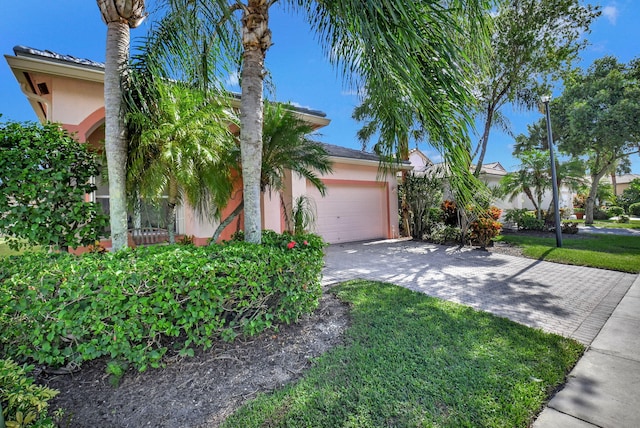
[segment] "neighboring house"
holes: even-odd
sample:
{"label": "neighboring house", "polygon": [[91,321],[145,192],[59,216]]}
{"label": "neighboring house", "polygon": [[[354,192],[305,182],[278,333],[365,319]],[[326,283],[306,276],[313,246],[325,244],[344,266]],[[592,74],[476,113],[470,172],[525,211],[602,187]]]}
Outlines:
{"label": "neighboring house", "polygon": [[[640,179],[640,175],[636,174],[623,174],[625,175],[616,176],[615,179],[616,182],[615,187],[615,196],[621,196],[625,189],[629,187],[631,182],[635,179]],[[601,180],[611,184],[612,184],[611,176],[607,176]]]}
{"label": "neighboring house", "polygon": [[[498,187],[500,180],[509,172],[498,162],[483,164],[479,177],[479,179],[490,187]],[[511,200],[509,197],[494,200],[493,204],[503,210],[525,208],[530,210],[534,209],[533,204],[525,194],[521,193]],[[441,164],[435,164],[425,155],[418,149],[413,149],[410,153],[409,161],[414,168],[414,172],[419,173],[423,173],[432,168],[444,166]],[[572,203],[574,194],[568,187],[562,186],[560,190],[559,207],[566,208],[572,207]],[[543,209],[547,209],[551,203],[552,199],[552,190],[545,192],[542,205]],[[475,165],[471,165],[471,170],[475,170]]]}
{"label": "neighboring house", "polygon": [[[322,198],[314,187],[296,173],[287,173],[283,200],[288,206],[299,195],[309,195],[315,200],[317,208],[315,231],[330,243],[398,237],[397,183],[393,173],[379,177],[379,158],[373,154],[326,144],[327,149],[333,162],[333,174],[321,178],[328,188],[326,197]],[[105,114],[103,88],[104,64],[52,52],[17,46],[14,50],[14,55],[5,55],[6,60],[40,121],[60,122],[65,129],[76,134],[79,141],[85,142],[98,151],[102,149],[105,134],[104,127]],[[193,236],[196,244],[205,244],[213,234],[218,224],[208,220],[199,219],[189,205],[183,205],[177,211],[177,234]],[[262,198],[263,214],[263,228],[281,232],[285,230],[280,195],[267,192]],[[296,107],[295,113],[315,129],[327,126],[330,121],[323,112]],[[108,187],[98,183],[98,191],[88,197],[108,207]],[[229,225],[222,234],[222,239],[228,239],[237,229],[242,227],[242,215],[238,220]],[[242,195],[240,186],[234,198],[223,211],[223,218],[236,207]],[[110,241],[104,241],[105,246],[110,246]]]}

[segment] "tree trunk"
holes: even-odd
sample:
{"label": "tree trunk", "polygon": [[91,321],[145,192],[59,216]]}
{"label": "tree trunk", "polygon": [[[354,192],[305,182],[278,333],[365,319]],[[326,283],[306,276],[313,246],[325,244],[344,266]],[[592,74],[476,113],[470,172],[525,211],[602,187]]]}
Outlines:
{"label": "tree trunk", "polygon": [[[215,245],[220,236],[223,231],[240,213],[244,207],[242,199],[239,204],[229,216],[224,220],[220,224],[216,229],[210,242],[209,245]],[[245,217],[246,219],[246,214]]]}
{"label": "tree trunk", "polygon": [[264,0],[249,0],[242,18],[243,44],[243,62],[241,74],[240,137],[243,187],[243,197],[245,209],[245,241],[253,243],[261,243],[261,193],[260,184],[262,157],[263,95],[264,65],[266,51],[271,44],[271,33],[268,27],[268,3]]}
{"label": "tree trunk", "polygon": [[[494,108],[490,105],[487,109],[487,116],[485,122],[484,128],[483,135],[479,144],[480,154],[478,160],[476,164],[476,168],[473,174],[477,177],[479,176],[482,168],[488,142],[489,135],[492,124]],[[473,156],[475,158],[475,152]]]}
{"label": "tree trunk", "polygon": [[112,249],[116,251],[127,247],[127,215],[126,182],[127,143],[122,104],[121,76],[124,74],[129,54],[130,32],[128,24],[117,21],[107,23],[107,36],[104,81],[105,121],[105,150],[107,161],[109,188],[109,202]]}
{"label": "tree trunk", "polygon": [[617,191],[617,184],[616,171],[614,168],[614,170],[611,174],[611,181],[612,183],[614,196],[616,197],[618,196]]}
{"label": "tree trunk", "polygon": [[167,227],[169,243],[171,244],[175,244],[175,237],[176,231],[175,216],[176,208],[178,197],[178,187],[177,182],[173,179],[169,180],[168,199],[168,208],[166,222],[166,227]]}

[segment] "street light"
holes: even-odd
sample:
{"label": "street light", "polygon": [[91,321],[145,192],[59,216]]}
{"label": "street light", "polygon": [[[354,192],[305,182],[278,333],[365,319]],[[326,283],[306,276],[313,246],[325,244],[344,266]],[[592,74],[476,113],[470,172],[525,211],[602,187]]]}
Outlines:
{"label": "street light", "polygon": [[556,243],[558,248],[562,247],[562,230],[560,217],[558,189],[553,147],[553,142],[550,117],[549,103],[551,98],[548,94],[541,97],[541,100],[544,104],[545,108],[547,131],[549,149],[550,155],[551,171],[552,179],[553,199],[555,222]]}

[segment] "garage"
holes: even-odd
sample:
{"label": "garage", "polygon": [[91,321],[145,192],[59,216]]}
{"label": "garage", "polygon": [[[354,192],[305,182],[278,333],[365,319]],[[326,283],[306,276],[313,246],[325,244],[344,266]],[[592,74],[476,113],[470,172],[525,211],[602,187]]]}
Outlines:
{"label": "garage", "polygon": [[307,194],[313,198],[317,206],[316,232],[324,238],[328,243],[337,243],[386,238],[388,233],[388,222],[387,217],[388,209],[386,182],[356,182],[349,180],[326,180],[327,193],[324,199],[313,186],[307,183]]}

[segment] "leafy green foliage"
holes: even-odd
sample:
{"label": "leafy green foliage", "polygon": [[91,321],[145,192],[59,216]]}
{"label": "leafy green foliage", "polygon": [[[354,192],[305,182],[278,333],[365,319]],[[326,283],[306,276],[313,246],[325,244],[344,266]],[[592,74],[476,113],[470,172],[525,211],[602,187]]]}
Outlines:
{"label": "leafy green foliage", "polygon": [[[500,2],[494,17],[494,31],[491,44],[492,49],[489,67],[483,70],[478,87],[479,96],[478,111],[484,118],[484,127],[482,136],[476,152],[480,153],[475,172],[476,176],[480,173],[491,129],[495,119],[501,119],[499,112],[502,107],[509,102],[517,106],[530,109],[537,105],[541,96],[549,93],[550,83],[569,68],[580,51],[585,47],[587,42],[583,35],[588,32],[591,24],[600,13],[595,7],[576,0],[536,0],[528,1],[509,0]],[[509,132],[508,125],[500,120],[503,129]],[[546,140],[544,131],[536,134]],[[538,131],[543,131],[545,127],[538,127]]]}
{"label": "leafy green foliage", "polygon": [[629,187],[624,190],[622,194],[618,197],[618,201],[622,207],[628,210],[630,205],[636,203],[640,203],[640,179],[636,178],[630,183]]}
{"label": "leafy green foliage", "polygon": [[601,178],[612,170],[618,161],[640,151],[637,138],[640,132],[640,121],[629,119],[640,116],[640,60],[636,59],[627,64],[619,63],[616,58],[608,56],[597,60],[585,71],[577,71],[565,80],[565,89],[562,95],[553,102],[553,128],[559,149],[574,156],[586,158],[591,181],[591,185],[586,203],[586,224],[591,224]]}
{"label": "leafy green foliage", "polygon": [[436,173],[431,175],[427,174],[421,176],[409,173],[404,176],[403,181],[398,190],[399,205],[403,210],[408,209],[409,229],[408,233],[413,237],[417,239],[422,239],[425,234],[429,233],[430,227],[433,223],[439,221],[439,208],[443,201],[444,186],[443,179]]}
{"label": "leafy green foliage", "polygon": [[583,346],[573,340],[549,334],[468,307],[436,299],[395,285],[366,281],[350,281],[331,290],[351,305],[352,325],[345,334],[346,346],[337,347],[320,357],[300,381],[272,393],[258,396],[225,421],[224,427],[498,427],[527,427],[557,386],[561,384],[583,351]]}
{"label": "leafy green foliage", "polygon": [[614,206],[609,206],[607,210],[611,216],[618,216],[624,214],[624,210],[622,207]]}
{"label": "leafy green foliage", "polygon": [[640,216],[640,202],[638,202],[630,205],[628,210],[630,215],[632,215],[638,217]]}
{"label": "leafy green foliage", "polygon": [[[321,294],[320,277],[323,264],[322,239],[315,235],[291,236],[265,232],[264,246],[235,241],[222,245],[204,247],[182,246],[152,246],[106,254],[89,253],[78,257],[68,254],[28,254],[0,259],[0,280],[0,354],[22,359],[27,358],[52,366],[76,363],[105,356],[141,370],[162,365],[162,356],[169,351],[168,342],[174,343],[175,351],[189,356],[191,346],[211,347],[215,338],[231,339],[239,335],[254,335],[281,322],[290,323],[316,307]],[[117,377],[116,366],[112,365],[110,373]],[[288,244],[292,241],[296,243],[291,249]]]}
{"label": "leafy green foliage", "polygon": [[501,194],[509,196],[512,200],[523,193],[527,196],[534,206],[537,218],[542,220],[542,202],[545,191],[551,187],[551,179],[549,159],[548,154],[540,150],[529,150],[516,153],[515,155],[521,162],[518,171],[509,173],[500,180],[500,190]]}
{"label": "leafy green foliage", "polygon": [[107,222],[95,203],[85,202],[85,194],[95,191],[95,186],[90,183],[90,178],[99,174],[95,156],[87,150],[87,146],[78,142],[57,124],[50,123],[44,124],[8,122],[0,125],[0,214],[0,230],[10,247],[16,249],[28,245],[52,245],[61,248],[92,244],[98,239]]}
{"label": "leafy green foliage", "polygon": [[34,384],[34,379],[27,374],[34,369],[31,365],[18,366],[11,358],[0,359],[0,402],[2,411],[7,428],[35,427],[46,428],[53,428],[54,424],[47,416],[48,401],[57,395],[58,391]]}
{"label": "leafy green foliage", "polygon": [[461,239],[461,231],[460,227],[447,225],[443,223],[439,222],[431,225],[428,232],[425,236],[430,241],[439,244],[443,244],[455,242],[459,242]]}
{"label": "leafy green foliage", "polygon": [[627,224],[630,222],[630,217],[626,215],[620,215],[616,223]]}
{"label": "leafy green foliage", "polygon": [[505,216],[505,220],[509,222],[516,223],[518,230],[544,230],[544,220],[536,218],[529,210],[525,209],[507,209]]}

